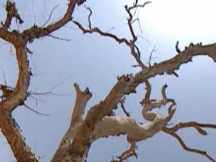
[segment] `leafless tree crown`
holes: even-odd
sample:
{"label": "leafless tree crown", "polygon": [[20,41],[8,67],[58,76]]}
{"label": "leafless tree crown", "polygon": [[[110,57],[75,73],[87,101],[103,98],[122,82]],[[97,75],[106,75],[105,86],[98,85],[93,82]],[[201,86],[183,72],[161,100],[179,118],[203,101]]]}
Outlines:
{"label": "leafless tree crown", "polygon": [[[74,86],[76,93],[76,98],[71,119],[71,123],[60,144],[51,162],[81,162],[86,161],[88,153],[92,143],[98,139],[111,136],[125,135],[130,146],[115,159],[111,162],[122,162],[133,156],[137,157],[136,150],[136,143],[151,137],[160,132],[163,132],[175,139],[184,150],[202,155],[211,161],[216,162],[216,160],[207,151],[189,147],[182,139],[178,133],[179,129],[192,128],[202,135],[207,135],[207,128],[215,129],[216,125],[199,123],[194,121],[178,123],[169,127],[169,123],[175,114],[177,104],[174,99],[168,97],[166,93],[169,85],[165,85],[160,89],[161,98],[155,100],[151,96],[151,86],[150,79],[160,75],[168,74],[178,77],[177,71],[181,65],[191,62],[193,57],[202,55],[210,57],[214,61],[216,61],[216,43],[203,45],[201,43],[195,44],[191,44],[183,49],[179,49],[179,42],[176,43],[176,55],[169,59],[152,65],[150,59],[148,65],[144,64],[141,55],[141,51],[137,44],[138,37],[133,24],[136,19],[133,14],[137,9],[141,9],[150,3],[149,1],[143,2],[135,0],[133,4],[125,6],[125,11],[128,15],[127,20],[128,31],[131,38],[124,38],[110,32],[107,32],[93,25],[91,19],[93,12],[90,7],[86,7],[89,12],[88,21],[88,26],[83,25],[72,17],[75,8],[80,7],[84,7],[85,0],[68,0],[67,8],[62,18],[52,23],[48,22],[42,26],[34,25],[22,31],[11,29],[11,24],[14,19],[21,25],[25,21],[19,13],[15,2],[7,0],[5,7],[6,17],[1,23],[0,32],[0,38],[14,46],[16,53],[16,57],[19,73],[14,89],[7,86],[9,85],[0,84],[0,89],[2,93],[0,104],[0,129],[7,140],[15,157],[18,162],[38,162],[39,160],[27,145],[24,140],[11,115],[14,110],[25,104],[26,99],[30,96],[29,90],[30,80],[32,75],[28,57],[31,52],[28,48],[28,44],[39,38],[49,36],[54,32],[65,26],[68,22],[72,22],[79,30],[85,34],[90,34],[94,33],[106,38],[111,39],[116,43],[126,46],[129,50],[131,55],[138,65],[134,66],[141,69],[139,72],[132,74],[126,74],[118,77],[115,83],[105,98],[93,106],[86,112],[86,105],[93,95],[88,88],[82,90],[76,82]],[[142,101],[140,101],[141,112],[143,117],[146,121],[145,123],[138,123],[127,111],[124,105],[127,95],[135,93],[138,85],[146,86]],[[117,116],[112,112],[120,105],[125,113],[125,116]],[[163,107],[167,107],[167,113],[162,116],[152,110]]]}

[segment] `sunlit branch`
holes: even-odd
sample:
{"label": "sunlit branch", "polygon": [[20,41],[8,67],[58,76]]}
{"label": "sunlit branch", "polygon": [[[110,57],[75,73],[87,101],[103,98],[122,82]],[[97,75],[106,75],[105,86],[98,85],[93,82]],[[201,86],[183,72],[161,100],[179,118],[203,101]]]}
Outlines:
{"label": "sunlit branch", "polygon": [[151,86],[149,81],[147,81],[145,82],[146,88],[145,96],[144,98],[140,103],[143,107],[142,112],[142,116],[143,114],[144,119],[151,121],[153,121],[157,115],[157,113],[151,111],[154,109],[159,108],[162,106],[164,106],[170,103],[169,109],[171,110],[172,109],[176,106],[175,100],[173,99],[167,98],[166,93],[166,88],[169,87],[165,84],[162,88],[161,91],[162,99],[159,100],[153,99],[150,98],[151,94]]}

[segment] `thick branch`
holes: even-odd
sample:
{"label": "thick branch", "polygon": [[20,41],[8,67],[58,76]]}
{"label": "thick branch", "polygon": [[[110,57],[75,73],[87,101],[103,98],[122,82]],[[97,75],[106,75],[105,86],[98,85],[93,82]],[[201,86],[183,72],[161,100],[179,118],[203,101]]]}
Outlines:
{"label": "thick branch", "polygon": [[130,75],[131,76],[124,76],[120,78],[106,98],[101,102],[90,109],[84,122],[77,133],[78,135],[75,136],[72,145],[70,149],[71,153],[71,156],[77,157],[78,156],[83,157],[85,150],[91,143],[91,135],[94,129],[97,122],[102,120],[104,116],[108,115],[111,111],[125,94],[131,94],[139,84],[157,75],[160,75],[166,72],[170,74],[175,70],[176,70],[183,64],[188,62],[195,56],[202,55],[206,55],[210,57],[214,60],[216,60],[216,46],[215,44],[203,46],[199,44],[197,45],[191,45],[182,52],[173,58],[154,65],[150,68],[146,68],[134,76]]}
{"label": "thick branch", "polygon": [[76,124],[77,123],[82,121],[82,116],[84,115],[86,106],[87,103],[92,96],[92,95],[88,88],[87,88],[83,91],[80,90],[79,85],[75,83],[74,85],[76,92],[76,98],[75,105],[73,109],[71,124],[71,126]]}
{"label": "thick branch", "polygon": [[12,150],[17,161],[18,162],[38,162],[38,161],[35,156],[31,151],[29,147],[26,144],[23,137],[22,136],[19,132],[19,130],[16,126],[14,122],[11,118],[9,114],[2,111],[2,109],[0,109],[0,127],[3,134],[6,138]]}
{"label": "thick branch", "polygon": [[[113,108],[118,104],[121,98],[124,94],[125,88],[127,88],[130,81],[130,76],[122,76],[119,80],[118,84],[115,85],[107,96],[103,101],[98,104],[94,106],[89,110],[85,119],[82,124],[80,124],[76,130],[75,136],[74,136],[73,140],[68,148],[67,157],[70,157],[71,161],[81,162],[85,159],[89,148],[90,148],[92,141],[93,143],[92,134],[93,132],[96,124],[103,119],[103,117],[111,113]],[[57,160],[55,160],[51,162],[60,162]]]}
{"label": "thick branch", "polygon": [[17,129],[13,123],[13,119],[11,118],[11,114],[14,109],[23,104],[27,97],[27,92],[29,85],[30,77],[31,73],[30,71],[28,59],[26,51],[26,45],[23,41],[21,36],[17,33],[5,31],[2,27],[0,30],[0,37],[6,41],[7,41],[12,44],[13,44],[16,51],[16,57],[18,66],[19,74],[18,72],[18,77],[15,88],[10,93],[10,95],[6,95],[2,101],[0,103],[0,127],[10,146],[18,162],[37,162],[37,160],[31,150],[27,148],[27,147],[24,140],[20,134],[19,130]]}
{"label": "thick branch", "polygon": [[[94,140],[103,137],[116,136],[123,135],[127,135],[127,139],[130,144],[133,144],[130,146],[135,146],[135,143],[139,141],[144,140],[153,136],[160,131],[165,127],[174,114],[175,110],[176,109],[169,109],[168,113],[169,114],[161,118],[157,113],[153,120],[148,122],[144,124],[140,124],[136,122],[133,118],[129,117],[109,116],[104,117],[96,126],[93,134]],[[118,160],[114,160],[111,162],[122,162],[131,156],[136,156],[135,147],[131,147],[120,155]]]}
{"label": "thick branch", "polygon": [[216,62],[216,46],[215,42],[214,44],[201,45],[203,44],[199,43],[195,45],[191,44],[187,47],[183,51],[172,58],[154,65],[151,67],[150,68],[146,68],[138,73],[136,73],[133,79],[133,81],[129,88],[128,92],[125,93],[129,94],[132,91],[141,83],[145,82],[145,81],[158,75],[163,75],[164,73],[168,73],[166,74],[171,75],[175,73],[175,71],[179,69],[181,65],[185,64],[192,61],[192,58],[196,56],[208,56],[211,58]]}
{"label": "thick branch", "polygon": [[37,160],[34,155],[27,147],[22,137],[19,132],[20,131],[14,127],[16,126],[12,124],[12,119],[10,119],[10,115],[13,110],[18,106],[23,104],[27,96],[27,92],[29,84],[30,76],[29,66],[26,52],[24,47],[20,45],[16,45],[16,53],[18,64],[19,70],[19,74],[15,89],[13,90],[9,96],[6,96],[6,98],[0,102],[0,109],[1,107],[0,116],[0,124],[1,122],[0,127],[10,146],[18,162],[37,162]]}
{"label": "thick branch", "polygon": [[18,41],[17,36],[16,38],[15,33],[11,32],[8,31],[3,28],[0,28],[0,38],[4,40],[13,44],[16,44]]}
{"label": "thick branch", "polygon": [[142,124],[137,123],[133,118],[129,117],[109,116],[103,117],[102,121],[98,122],[96,126],[93,134],[96,139],[98,138],[112,136],[127,135],[128,140],[132,142],[137,142],[145,139],[151,137],[157,133],[165,126],[168,121],[168,118],[170,114],[167,115],[162,117],[157,116],[152,122],[149,122]]}
{"label": "thick branch", "polygon": [[[31,73],[30,71],[29,64],[26,51],[26,44],[28,41],[32,41],[36,38],[40,38],[41,37],[46,36],[62,27],[71,20],[71,17],[77,2],[80,5],[85,2],[82,0],[70,0],[68,6],[67,10],[63,18],[54,23],[47,26],[43,28],[38,27],[35,25],[29,29],[26,30],[21,34],[17,31],[10,32],[6,30],[10,27],[10,25],[13,17],[17,18],[21,24],[22,20],[17,12],[15,4],[10,2],[11,1],[7,1],[7,17],[5,22],[0,30],[0,37],[6,41],[14,45],[16,52],[16,56],[18,64],[18,68],[19,72],[18,77],[15,88],[10,95],[6,96],[0,103],[1,112],[0,113],[1,118],[1,122],[0,126],[4,135],[8,141],[15,156],[18,162],[37,162],[37,160],[31,151],[27,147],[19,132],[12,123],[11,115],[10,115],[13,110],[20,105],[23,105],[28,93],[27,92],[29,85],[30,77]],[[76,119],[79,115],[76,112]]]}
{"label": "thick branch", "polygon": [[72,117],[70,125],[59,146],[52,160],[52,162],[61,162],[65,160],[68,160],[69,157],[71,161],[72,159],[69,150],[76,134],[80,126],[83,122],[83,116],[85,112],[86,105],[89,100],[92,96],[92,94],[87,87],[84,91],[82,91],[77,83],[74,84],[74,85],[76,92],[76,99],[72,114]]}
{"label": "thick branch", "polygon": [[28,61],[27,55],[24,44],[19,44],[19,43],[15,46],[16,50],[16,55],[18,63],[18,67],[19,71],[18,78],[15,89],[12,91],[11,95],[1,102],[0,101],[0,105],[1,109],[5,109],[5,111],[11,112],[18,106],[23,104],[26,99],[28,92],[27,92],[28,90],[30,78],[29,62]]}

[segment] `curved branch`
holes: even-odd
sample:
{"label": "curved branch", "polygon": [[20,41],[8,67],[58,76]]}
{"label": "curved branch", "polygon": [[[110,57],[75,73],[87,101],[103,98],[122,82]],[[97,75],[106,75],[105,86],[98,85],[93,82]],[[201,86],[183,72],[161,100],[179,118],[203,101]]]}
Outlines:
{"label": "curved branch", "polygon": [[10,118],[12,111],[20,105],[22,105],[26,99],[27,95],[27,91],[29,86],[30,76],[29,64],[28,62],[27,55],[24,44],[19,44],[18,41],[16,45],[15,45],[19,71],[18,78],[15,89],[12,91],[10,95],[0,102],[0,127],[10,146],[18,162],[24,162],[26,161],[31,162],[35,162],[39,161],[35,158],[35,156],[27,146],[20,133],[18,129],[16,129],[11,118]]}
{"label": "curved branch", "polygon": [[199,122],[190,121],[192,122],[183,122],[179,123],[172,127],[168,128],[167,129],[172,132],[176,132],[181,129],[188,128],[193,128],[197,130],[197,132],[203,135],[207,135],[207,131],[206,131],[202,128],[207,128],[216,129],[216,124],[211,124],[205,123],[207,124],[201,123],[197,123]]}
{"label": "curved branch", "polygon": [[[85,28],[82,24],[77,21],[73,20],[73,22],[84,34],[89,33],[89,34],[96,33],[102,36],[110,38],[114,40],[118,43],[120,44],[122,43],[126,45],[130,50],[131,54],[134,58],[140,67],[144,69],[146,67],[142,61],[140,57],[141,55],[140,51],[136,44],[137,38],[137,37],[134,31],[132,23],[133,17],[133,16],[130,11],[131,11],[132,8],[128,8],[126,5],[125,8],[127,12],[129,15],[128,22],[129,30],[132,36],[132,39],[122,38],[117,35],[114,34],[109,32],[106,32],[97,27],[92,27],[91,18],[93,12],[92,11],[88,6],[87,9],[89,11],[88,20],[88,28]],[[140,6],[135,6],[138,7],[142,7]],[[149,2],[145,3],[148,4]],[[145,6],[144,4],[143,8]]]}
{"label": "curved branch", "polygon": [[122,162],[126,160],[130,157],[135,156],[137,158],[138,157],[136,151],[136,144],[137,143],[134,142],[130,143],[130,147],[125,151],[122,153],[121,153],[120,157],[119,155],[117,160],[113,160],[110,162]]}
{"label": "curved branch", "polygon": [[76,4],[81,5],[86,0],[69,0],[68,8],[64,16],[59,20],[54,23],[42,28],[35,25],[29,29],[25,30],[20,34],[18,31],[14,31],[10,32],[6,30],[10,27],[13,16],[14,17],[20,20],[20,24],[22,20],[18,14],[16,8],[15,3],[8,3],[11,1],[7,1],[10,8],[8,8],[8,14],[5,22],[0,30],[0,37],[14,46],[16,50],[16,57],[18,64],[18,68],[19,72],[17,81],[16,86],[13,91],[11,91],[10,95],[5,97],[0,103],[0,127],[3,133],[11,147],[12,150],[18,162],[36,162],[38,161],[35,157],[31,150],[27,148],[27,146],[18,129],[13,125],[13,121],[11,117],[11,112],[20,105],[23,105],[28,95],[27,89],[28,90],[31,73],[30,71],[26,47],[26,43],[32,41],[36,38],[40,38],[41,37],[46,36],[59,29],[62,27],[72,19],[72,14],[76,5]]}
{"label": "curved branch", "polygon": [[205,124],[192,121],[193,122],[183,122],[179,123],[170,128],[166,127],[163,128],[163,132],[164,132],[169,135],[175,138],[179,143],[183,149],[189,152],[195,153],[204,156],[210,160],[210,161],[215,162],[216,162],[216,159],[211,156],[207,153],[207,151],[202,150],[194,148],[191,148],[187,146],[183,140],[177,133],[178,130],[186,128],[193,128],[197,130],[197,132],[201,134],[202,135],[207,135],[207,131],[202,128],[209,128],[216,129],[216,125],[214,124]]}
{"label": "curved branch", "polygon": [[15,89],[12,92],[10,96],[1,102],[0,103],[0,107],[6,111],[7,111],[10,113],[18,106],[23,104],[27,97],[29,84],[31,74],[30,73],[29,62],[27,56],[26,50],[25,48],[25,44],[20,43],[16,43],[15,46],[16,50],[16,54],[18,65],[19,72],[18,77],[18,78]]}
{"label": "curved branch", "polygon": [[[202,55],[206,55],[210,57],[216,62],[216,44],[206,45],[196,44],[198,45],[191,45],[183,51],[176,56],[170,59],[154,65],[152,67],[143,69],[142,71],[135,74],[135,76],[130,75],[126,76],[120,77],[118,81],[104,100],[98,104],[92,107],[88,113],[84,122],[80,127],[78,131],[76,136],[75,136],[72,144],[70,150],[73,156],[79,155],[81,158],[89,147],[90,147],[92,139],[91,136],[96,125],[100,121],[104,118],[104,116],[108,115],[111,111],[121,99],[122,97],[135,91],[136,87],[140,84],[153,77],[157,75],[161,75],[165,73],[172,74],[172,72],[178,69],[181,65],[189,62],[195,56]],[[172,112],[172,106],[168,109]],[[170,116],[169,120],[172,118]]]}
{"label": "curved branch", "polygon": [[16,51],[16,57],[18,65],[18,78],[16,83],[16,87],[11,92],[9,96],[5,96],[5,97],[0,103],[0,130],[1,128],[3,134],[6,138],[18,162],[38,162],[38,161],[35,156],[28,147],[19,131],[16,127],[11,116],[12,111],[20,105],[24,104],[25,99],[26,100],[28,92],[26,91],[28,90],[31,73],[30,71],[28,58],[26,50],[26,45],[23,40],[21,36],[18,33],[14,32],[9,32],[2,28],[0,30],[0,37],[13,45]]}
{"label": "curved branch", "polygon": [[163,117],[161,117],[157,116],[153,121],[142,124],[137,123],[133,118],[129,117],[109,116],[104,117],[101,121],[97,123],[93,134],[94,138],[96,139],[104,137],[112,136],[127,135],[127,139],[132,142],[137,142],[148,138],[151,137],[161,130],[166,124],[168,121],[167,119],[170,114],[167,115]]}
{"label": "curved branch", "polygon": [[169,103],[171,104],[169,108],[170,110],[175,106],[176,106],[175,100],[171,99],[168,99],[166,95],[166,88],[169,87],[165,84],[162,88],[161,90],[162,98],[163,99],[157,100],[149,98],[151,97],[151,85],[149,81],[145,81],[146,87],[146,93],[144,98],[140,103],[143,107],[142,112],[143,118],[149,121],[153,121],[154,119],[157,115],[157,113],[151,111],[154,109],[159,108],[168,104]]}
{"label": "curved branch", "polygon": [[175,138],[179,143],[183,149],[189,152],[190,152],[202,155],[203,156],[204,156],[212,162],[216,162],[216,158],[215,160],[212,156],[209,155],[207,151],[202,150],[193,148],[187,146],[180,136],[176,133],[174,132],[170,132],[168,129],[164,128],[163,131],[168,134]]}
{"label": "curved branch", "polygon": [[153,136],[160,131],[165,127],[175,113],[175,109],[171,108],[170,108],[168,112],[168,115],[161,117],[157,114],[156,113],[155,119],[144,124],[137,123],[133,118],[129,117],[109,116],[105,116],[101,121],[97,123],[93,133],[93,140],[95,140],[99,138],[112,136],[127,135],[127,139],[131,146],[129,149],[124,152],[119,156],[119,160],[112,160],[112,162],[122,162],[131,156],[136,156],[135,147],[135,143],[139,141],[144,140]]}
{"label": "curved branch", "polygon": [[70,21],[72,20],[72,14],[74,11],[76,4],[80,5],[86,1],[80,0],[68,0],[68,6],[66,11],[63,17],[57,21],[53,23],[48,25],[45,27],[39,27],[35,25],[28,29],[27,29],[22,32],[23,36],[25,39],[25,41],[30,41],[30,42],[37,38],[41,38],[42,37],[47,36],[52,33],[63,27],[65,25]]}

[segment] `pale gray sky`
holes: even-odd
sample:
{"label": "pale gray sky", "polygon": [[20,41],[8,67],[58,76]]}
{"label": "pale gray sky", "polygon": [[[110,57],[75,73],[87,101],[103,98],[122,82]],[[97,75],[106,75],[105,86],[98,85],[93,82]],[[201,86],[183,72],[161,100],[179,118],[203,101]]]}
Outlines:
{"label": "pale gray sky", "polygon": [[[83,35],[73,24],[69,23],[64,28],[53,34],[55,35],[72,40],[68,42],[57,40],[50,38],[44,38],[36,41],[28,46],[34,53],[30,58],[31,65],[34,76],[32,77],[30,90],[40,92],[52,90],[53,88],[53,92],[62,95],[51,95],[39,96],[38,106],[36,106],[35,99],[30,98],[28,104],[42,112],[52,114],[49,117],[39,116],[22,107],[18,108],[14,113],[14,115],[19,124],[28,143],[32,148],[41,158],[41,162],[48,162],[51,158],[68,126],[70,118],[71,108],[74,102],[74,94],[73,83],[78,82],[83,88],[87,86],[90,88],[94,95],[89,104],[89,106],[93,105],[103,99],[115,82],[118,75],[138,71],[131,67],[135,61],[130,55],[128,49],[107,38],[102,38],[97,35]],[[206,43],[215,41],[216,31],[216,24],[211,20],[216,11],[210,10],[208,4],[213,5],[214,1],[210,0],[207,3],[199,1],[196,6],[188,6],[184,11],[182,4],[185,6],[194,4],[195,0],[179,1],[177,8],[175,2],[168,0],[164,0],[162,4],[160,0],[153,0],[152,4],[148,6],[143,11],[139,13],[142,30],[142,34],[138,26],[137,30],[141,36],[139,44],[143,54],[143,60],[147,62],[151,48],[156,47],[156,51],[152,61],[159,61],[175,55],[175,43],[178,39],[182,48],[190,42],[202,42]],[[177,79],[172,76],[157,77],[151,80],[154,86],[153,89],[154,96],[159,96],[159,89],[164,83],[168,83],[168,95],[176,99],[178,106],[174,121],[184,121],[197,120],[205,122],[216,122],[214,115],[216,112],[214,98],[214,90],[216,78],[215,70],[216,66],[211,60],[204,57],[194,58],[193,63],[183,66],[179,71],[180,78]],[[139,162],[143,161],[156,162],[164,161],[187,162],[195,161],[198,162],[209,162],[205,158],[183,151],[176,142],[175,140],[161,133],[148,140],[139,143],[138,147],[139,155],[138,160],[132,159],[128,161]],[[92,19],[94,25],[98,26],[105,30],[124,36],[128,36],[126,21],[126,15],[123,10],[124,0],[114,0],[110,1],[104,0],[96,1],[90,0],[85,4],[93,8],[94,13]],[[14,27],[21,29],[34,23],[42,25],[47,19],[51,10],[54,6],[58,5],[53,15],[54,20],[62,15],[66,5],[66,1],[58,0],[16,0],[18,8],[25,22],[22,26],[14,24]],[[108,161],[117,155],[127,147],[124,137],[113,137],[109,139],[102,139],[93,144],[89,156],[89,162],[102,162]],[[16,59],[15,61],[13,48],[1,41],[0,44],[1,57],[0,62],[0,82],[6,80],[9,85],[13,86],[16,79]],[[181,132],[181,134],[191,146],[197,146],[204,149],[208,149],[211,154],[216,156],[216,146],[214,143],[216,135],[216,131],[210,131],[208,137],[202,137],[192,130]],[[138,102],[141,100],[142,88],[140,88],[137,94],[128,97],[127,107],[131,114],[140,121],[142,120],[139,113],[140,108]],[[0,140],[0,161],[5,162],[11,162],[15,161],[3,136]],[[86,24],[87,20],[87,14],[83,8],[79,8],[74,15],[74,18]],[[3,10],[5,1],[1,1],[0,17],[3,18]],[[197,19],[202,12],[205,16]]]}

